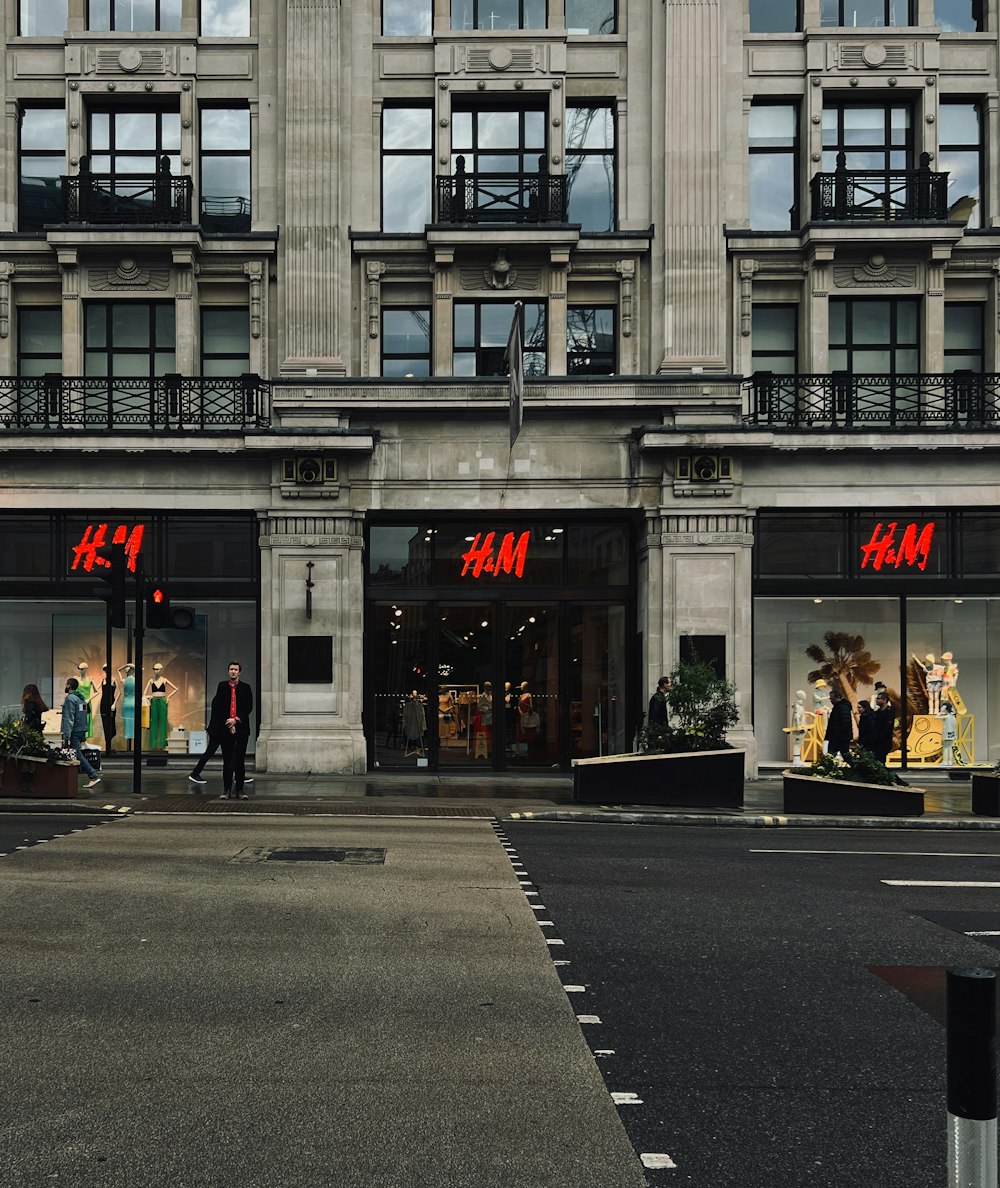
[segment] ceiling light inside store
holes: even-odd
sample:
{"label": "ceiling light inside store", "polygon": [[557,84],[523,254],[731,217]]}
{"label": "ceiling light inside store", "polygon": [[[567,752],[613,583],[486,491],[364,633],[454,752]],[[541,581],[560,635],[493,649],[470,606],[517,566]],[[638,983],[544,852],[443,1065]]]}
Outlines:
{"label": "ceiling light inside store", "polygon": [[814,598],[813,600],[814,604],[820,604],[824,601],[823,600],[822,598]]}
{"label": "ceiling light inside store", "polygon": [[963,604],[964,600],[960,598],[958,598],[954,600],[955,605],[959,605]]}
{"label": "ceiling light inside store", "polygon": [[481,627],[486,628],[484,627],[488,627],[488,621],[485,620],[481,622]]}
{"label": "ceiling light inside store", "polygon": [[402,616],[402,610],[397,608],[394,608],[394,617],[398,617]]}

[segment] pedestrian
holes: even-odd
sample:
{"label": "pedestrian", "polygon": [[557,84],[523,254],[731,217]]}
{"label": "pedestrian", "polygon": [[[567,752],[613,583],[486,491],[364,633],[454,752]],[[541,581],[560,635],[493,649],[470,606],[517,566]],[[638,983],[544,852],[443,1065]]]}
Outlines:
{"label": "pedestrian", "polygon": [[858,704],[857,717],[857,742],[871,753],[875,733],[877,728],[877,722],[873,708],[868,700],[860,700]]}
{"label": "pedestrian", "polygon": [[243,789],[247,781],[245,777],[245,756],[250,734],[250,718],[253,708],[253,696],[249,685],[240,680],[241,665],[233,660],[228,666],[228,679],[219,683],[211,704],[209,732],[219,735],[223,759],[223,799],[237,798],[244,800],[250,799]]}
{"label": "pedestrian", "polygon": [[48,708],[41,696],[36,684],[27,684],[24,688],[21,699],[22,713],[22,720],[26,728],[43,733],[43,714],[47,712]]}
{"label": "pedestrian", "polygon": [[895,724],[895,711],[886,693],[881,692],[876,695],[876,704],[872,715],[874,719],[870,749],[877,759],[884,764],[889,753],[893,748]]}
{"label": "pedestrian", "polygon": [[78,678],[67,678],[65,689],[66,697],[61,710],[61,733],[64,747],[73,749],[83,770],[90,778],[85,788],[91,789],[101,782],[101,777],[91,764],[84,753],[82,745],[88,734],[89,709],[87,701],[80,695]]}
{"label": "pedestrian", "polygon": [[839,755],[848,761],[851,744],[853,740],[853,717],[850,702],[839,689],[833,687],[830,691],[831,709],[827,723],[826,734],[827,754],[834,756]]}
{"label": "pedestrian", "polygon": [[671,688],[671,682],[669,677],[665,675],[660,677],[655,690],[649,702],[647,719],[649,725],[665,726],[668,724],[669,710],[667,696]]}

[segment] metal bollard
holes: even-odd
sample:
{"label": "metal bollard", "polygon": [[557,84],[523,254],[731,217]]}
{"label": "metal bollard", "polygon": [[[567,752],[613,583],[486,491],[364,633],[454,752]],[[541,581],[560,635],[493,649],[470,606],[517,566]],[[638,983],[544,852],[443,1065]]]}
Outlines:
{"label": "metal bollard", "polygon": [[989,969],[947,970],[947,1100],[948,1122],[948,1188],[997,1188],[996,975]]}

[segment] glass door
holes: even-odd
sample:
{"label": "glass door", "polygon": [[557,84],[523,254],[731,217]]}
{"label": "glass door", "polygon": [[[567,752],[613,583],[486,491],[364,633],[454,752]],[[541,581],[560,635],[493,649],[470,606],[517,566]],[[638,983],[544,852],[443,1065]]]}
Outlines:
{"label": "glass door", "polygon": [[561,763],[561,706],[564,700],[559,687],[559,607],[555,604],[509,603],[504,608],[504,702],[503,725],[504,766],[556,768]]}
{"label": "glass door", "polygon": [[374,765],[382,768],[427,766],[429,758],[429,731],[434,728],[436,704],[429,704],[429,691],[427,609],[425,605],[399,605],[389,602],[375,602],[369,608],[368,621],[371,643],[371,657],[366,675],[370,685],[369,697],[373,719],[370,730]]}
{"label": "glass door", "polygon": [[494,603],[438,604],[438,656],[436,689],[434,693],[435,729],[439,768],[462,766],[491,767],[496,747],[494,712],[496,681],[494,666]]}
{"label": "glass door", "polygon": [[571,759],[625,753],[632,749],[626,736],[625,715],[625,606],[609,606],[577,606],[571,610],[569,628],[569,738]]}

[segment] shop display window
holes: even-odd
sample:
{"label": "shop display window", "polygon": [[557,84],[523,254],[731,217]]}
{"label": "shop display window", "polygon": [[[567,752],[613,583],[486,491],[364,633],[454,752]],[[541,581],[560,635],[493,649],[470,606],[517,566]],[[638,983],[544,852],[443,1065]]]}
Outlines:
{"label": "shop display window", "polygon": [[415,526],[375,526],[371,527],[367,555],[369,580],[379,583],[396,584],[404,586],[420,586],[429,584],[431,565],[432,545],[435,528]]}

